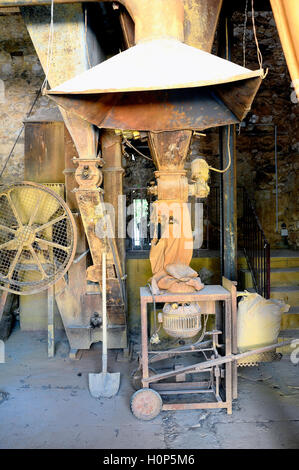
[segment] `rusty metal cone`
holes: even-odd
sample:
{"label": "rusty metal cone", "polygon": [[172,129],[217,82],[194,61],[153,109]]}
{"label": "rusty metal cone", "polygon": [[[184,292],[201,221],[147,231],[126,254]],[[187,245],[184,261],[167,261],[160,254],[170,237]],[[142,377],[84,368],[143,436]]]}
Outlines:
{"label": "rusty metal cone", "polygon": [[122,52],[79,75],[50,90],[48,94],[91,94],[173,89],[209,86],[262,76],[262,70],[253,71],[174,39],[158,39],[141,43]]}
{"label": "rusty metal cone", "polygon": [[49,95],[58,105],[100,128],[117,129],[134,129],[155,132],[186,129],[198,130],[240,122],[246,115],[262,80],[263,70],[252,71],[209,53],[187,45],[175,39],[157,39],[140,43],[115,56],[49,91]]}

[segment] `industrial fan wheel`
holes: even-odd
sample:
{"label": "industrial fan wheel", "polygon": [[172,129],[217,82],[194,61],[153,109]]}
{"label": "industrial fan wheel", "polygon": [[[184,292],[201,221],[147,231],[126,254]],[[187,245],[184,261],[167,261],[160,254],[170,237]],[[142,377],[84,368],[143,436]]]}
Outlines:
{"label": "industrial fan wheel", "polygon": [[0,187],[0,288],[7,291],[21,295],[27,295],[36,293],[48,288],[56,282],[65,274],[73,260],[75,254],[77,241],[75,221],[70,210],[64,201],[57,193],[45,186],[30,182],[22,182]]}
{"label": "industrial fan wheel", "polygon": [[144,388],[137,391],[132,395],[131,400],[131,410],[135,417],[141,420],[149,421],[153,419],[158,416],[162,409],[162,399],[158,392],[152,389],[148,388]]}

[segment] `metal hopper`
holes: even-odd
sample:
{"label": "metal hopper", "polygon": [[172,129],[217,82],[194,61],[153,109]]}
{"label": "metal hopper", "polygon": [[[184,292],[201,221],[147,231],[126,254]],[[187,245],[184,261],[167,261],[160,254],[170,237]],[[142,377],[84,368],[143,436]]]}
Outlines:
{"label": "metal hopper", "polygon": [[155,131],[189,129],[202,130],[208,127],[240,122],[245,116],[249,109],[262,80],[263,70],[252,71],[209,53],[187,45],[175,39],[156,39],[138,44],[104,62],[50,90],[48,94],[61,106],[67,110],[76,114],[83,119],[101,128],[116,128]]}
{"label": "metal hopper", "polygon": [[[184,43],[187,36],[184,24],[186,13],[183,0],[166,0],[162,5],[160,1],[130,0],[125,5],[135,24],[135,45],[126,50],[67,81],[51,89],[48,93],[59,105],[83,119],[101,128],[135,129],[155,132],[185,129],[202,130],[208,127],[237,123],[243,119],[248,111],[261,82],[263,74],[262,70],[252,71],[209,53],[210,46],[202,50]],[[210,32],[207,36],[207,43],[211,44],[211,36],[216,27],[221,1],[213,1],[213,25],[210,24]],[[203,2],[198,2],[198,13],[204,15],[205,11]]]}

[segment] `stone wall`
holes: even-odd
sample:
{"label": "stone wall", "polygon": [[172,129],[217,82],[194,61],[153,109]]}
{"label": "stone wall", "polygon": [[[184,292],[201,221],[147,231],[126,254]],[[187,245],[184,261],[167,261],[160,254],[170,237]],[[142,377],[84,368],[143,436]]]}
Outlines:
{"label": "stone wall", "polygon": [[[246,187],[256,204],[257,212],[265,232],[273,248],[281,246],[281,224],[285,223],[289,232],[289,245],[293,248],[299,248],[298,228],[299,224],[298,205],[299,132],[299,106],[295,98],[288,70],[273,17],[272,12],[255,12],[255,20],[259,45],[263,58],[263,66],[269,70],[254,101],[251,111],[246,119],[245,124],[237,138],[238,184]],[[240,13],[234,13],[232,20],[234,24],[234,43],[232,61],[243,65],[243,29],[244,15]],[[246,67],[253,70],[258,68],[256,48],[252,27],[252,18],[249,12],[246,33]],[[278,211],[279,231],[276,233],[275,179],[275,149],[274,126],[277,126],[278,193]]]}
{"label": "stone wall", "polygon": [[[12,148],[20,131],[27,112],[28,112],[44,79],[44,74],[32,43],[22,19],[20,13],[4,14],[0,14],[0,77],[1,81],[0,110],[0,174],[1,174],[4,163]],[[0,178],[1,183],[6,182],[19,181],[23,179],[24,165],[24,135],[22,133],[6,168],[3,174]],[[39,108],[48,106],[48,98],[40,97],[37,102],[34,110]]]}
{"label": "stone wall", "polygon": [[[255,12],[255,21],[259,45],[263,58],[263,67],[269,71],[256,96],[251,110],[241,127],[237,129],[236,143],[237,159],[237,183],[239,187],[245,186],[256,207],[256,211],[266,235],[273,249],[283,247],[281,232],[281,224],[285,223],[289,232],[288,243],[290,248],[299,249],[298,227],[299,229],[298,198],[299,139],[299,107],[294,92],[273,16],[272,12],[262,12]],[[232,18],[233,30],[232,61],[243,66],[243,55],[244,13],[235,12]],[[219,167],[218,142],[218,129],[212,129],[207,132],[207,136],[202,138],[198,147],[198,152],[206,156],[209,163]],[[248,16],[245,34],[245,66],[254,71],[259,68],[256,45],[253,32],[251,11]],[[278,195],[278,231],[276,231],[276,189],[275,166],[275,144],[274,131],[277,125]],[[238,197],[238,214],[242,213],[242,199]],[[211,183],[219,184],[219,179],[212,173]],[[218,49],[215,44],[214,51]]]}

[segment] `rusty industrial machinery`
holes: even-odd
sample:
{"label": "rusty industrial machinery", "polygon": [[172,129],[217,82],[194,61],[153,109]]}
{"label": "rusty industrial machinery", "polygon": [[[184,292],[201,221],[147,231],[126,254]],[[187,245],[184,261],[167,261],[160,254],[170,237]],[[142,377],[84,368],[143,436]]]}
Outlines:
{"label": "rusty industrial machinery", "polygon": [[[51,24],[59,25],[49,38],[49,0],[2,0],[0,4],[21,6],[23,18],[44,70],[50,89],[44,91],[58,106],[74,147],[65,160],[66,190],[68,203],[77,215],[75,224],[64,202],[43,213],[43,201],[21,216],[15,207],[19,207],[20,201],[10,206],[11,218],[0,230],[4,234],[0,248],[0,259],[5,266],[0,279],[3,288],[25,290],[37,286],[48,286],[56,281],[55,297],[72,350],[88,349],[93,342],[103,340],[100,300],[103,288],[102,253],[107,254],[107,283],[104,288],[107,295],[108,347],[127,348],[127,313],[124,239],[114,231],[105,203],[113,204],[119,226],[123,220],[122,208],[117,207],[118,196],[122,195],[122,137],[145,135],[155,168],[155,181],[148,190],[155,199],[150,220],[154,228],[150,253],[152,276],[148,287],[141,287],[141,350],[139,356],[139,368],[133,380],[142,387],[132,397],[131,408],[136,417],[146,420],[154,418],[161,410],[219,408],[232,412],[232,400],[237,397],[237,357],[236,328],[236,285],[234,281],[235,224],[236,213],[232,193],[225,200],[224,213],[232,217],[226,219],[225,233],[231,244],[223,249],[232,261],[220,285],[204,286],[198,274],[189,267],[193,253],[193,237],[188,202],[190,197],[205,198],[209,195],[209,171],[218,171],[224,175],[224,184],[228,192],[235,190],[235,160],[234,147],[235,125],[241,122],[248,112],[265,74],[261,63],[255,72],[230,61],[227,11],[220,27],[220,57],[211,52],[223,0],[121,0],[113,3],[113,8],[120,10],[119,16],[124,38],[125,50],[107,59],[97,39],[100,32],[85,19],[92,2],[86,8],[77,0],[56,2]],[[213,127],[221,127],[224,168],[212,168],[204,156],[199,156],[191,162],[191,180],[187,176],[186,160],[194,133]],[[176,347],[159,348],[159,327],[149,336],[147,305],[158,303],[165,304],[156,321],[167,336],[187,342]],[[27,263],[27,252],[31,255],[40,277],[31,279],[23,265]],[[148,365],[166,360],[167,373],[150,369]],[[81,235],[75,264],[70,265],[74,256],[76,231],[74,224]],[[172,364],[175,357],[191,360],[189,364]],[[65,241],[58,237],[63,224]],[[188,400],[171,400],[181,395]],[[62,276],[69,267],[68,279]]]}
{"label": "rusty industrial machinery", "polygon": [[[214,329],[210,333],[213,343],[203,350],[201,344],[192,347],[185,352],[200,351],[207,360],[219,357],[218,335],[222,335],[223,345],[221,352],[228,355],[236,351],[235,330],[236,298],[234,285],[226,280],[226,287],[215,286],[207,292],[197,275],[188,267],[193,254],[193,241],[190,217],[187,206],[189,196],[206,197],[209,192],[208,182],[210,169],[204,157],[192,163],[192,184],[187,181],[185,163],[193,132],[215,126],[231,125],[241,121],[248,111],[263,77],[263,70],[251,71],[209,53],[222,1],[213,2],[210,29],[201,40],[201,47],[197,48],[184,43],[184,3],[180,0],[167,0],[162,7],[161,2],[133,1],[124,2],[135,24],[135,44],[127,50],[67,81],[52,88],[48,94],[67,114],[95,126],[123,132],[146,131],[148,135],[148,144],[157,170],[155,174],[157,184],[148,190],[156,197],[152,215],[152,223],[155,228],[150,253],[152,272],[151,293],[141,290],[141,313],[142,349],[140,361],[142,390],[137,391],[132,397],[131,408],[136,417],[143,419],[152,419],[161,409],[210,408],[223,407],[231,414],[232,398],[237,395],[236,374],[236,364],[228,363],[221,372],[218,365],[204,370],[209,376],[208,381],[188,382],[184,373],[179,369],[175,372],[176,382],[153,387],[160,374],[149,375],[149,355],[147,304],[153,297],[165,303],[161,321],[165,332],[177,337],[194,337],[201,329],[201,311],[206,315],[217,312]],[[95,186],[89,186],[79,173],[77,179],[79,186],[77,199],[87,234],[89,219],[85,214],[85,200],[91,189],[96,196],[96,204],[99,208],[100,195]],[[165,396],[190,393],[194,395],[212,394],[214,401],[207,403],[199,402],[164,404],[158,391]],[[79,164],[92,163],[91,174],[96,174],[95,163],[77,147],[79,154]],[[162,357],[168,359],[173,355],[162,350]],[[205,2],[199,1],[197,7],[205,11]],[[207,334],[205,320],[201,340]],[[151,339],[152,343],[158,342],[156,331]],[[183,305],[171,309],[175,302]],[[198,373],[197,366],[189,372]],[[156,73],[158,60],[160,73]],[[228,132],[228,156],[230,156]],[[92,272],[99,271],[95,265]],[[160,359],[159,353],[154,359]],[[165,6],[168,12],[165,16]]]}

